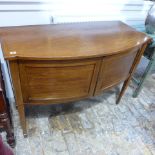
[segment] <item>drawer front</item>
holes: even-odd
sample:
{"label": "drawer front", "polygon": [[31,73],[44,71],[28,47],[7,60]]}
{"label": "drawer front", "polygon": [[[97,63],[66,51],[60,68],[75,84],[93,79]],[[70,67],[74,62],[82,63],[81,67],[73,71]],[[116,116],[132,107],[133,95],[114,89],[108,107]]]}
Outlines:
{"label": "drawer front", "polygon": [[86,97],[92,95],[95,87],[96,76],[97,72],[97,68],[99,68],[98,63],[99,62],[95,60],[91,61],[87,61],[86,60],[82,61],[70,61],[62,62],[64,61],[59,62],[41,61],[40,62],[36,61],[21,61],[19,64],[20,71],[21,85],[23,94],[24,102],[39,102],[50,101],[61,102],[74,99],[77,98],[81,98]]}
{"label": "drawer front", "polygon": [[95,93],[97,94],[103,90],[110,88],[122,82],[128,78],[131,67],[133,63],[138,50],[137,49],[133,49],[135,50],[122,54],[118,55],[110,56],[103,58],[103,59],[99,76]]}

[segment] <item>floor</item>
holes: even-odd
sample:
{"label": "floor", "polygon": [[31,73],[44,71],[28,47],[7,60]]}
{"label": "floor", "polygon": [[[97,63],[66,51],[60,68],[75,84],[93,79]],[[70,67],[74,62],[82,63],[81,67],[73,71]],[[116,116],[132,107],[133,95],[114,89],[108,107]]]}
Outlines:
{"label": "floor", "polygon": [[[16,155],[155,155],[155,77],[150,75],[145,83],[144,87],[138,98],[131,98],[135,86],[131,82],[130,86],[123,97],[119,105],[115,105],[116,95],[120,87],[117,87],[112,90],[102,94],[99,96],[83,100],[62,105],[41,106],[35,107],[27,107],[26,111],[28,128],[28,138],[23,138],[22,132],[19,121],[18,113],[14,108],[13,115],[16,139],[17,144],[14,150]],[[5,135],[3,132],[3,138]]]}

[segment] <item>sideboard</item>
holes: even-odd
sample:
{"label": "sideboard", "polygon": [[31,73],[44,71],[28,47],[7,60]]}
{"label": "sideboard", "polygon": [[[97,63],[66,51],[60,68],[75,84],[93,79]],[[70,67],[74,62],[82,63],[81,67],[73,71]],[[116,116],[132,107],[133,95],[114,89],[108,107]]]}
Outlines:
{"label": "sideboard", "polygon": [[124,81],[124,83],[116,102],[118,104],[128,85],[132,75],[148,43],[151,42],[151,38],[143,33],[139,32],[120,21],[109,21],[107,22],[90,22],[66,24],[41,25],[31,26],[21,26],[0,28],[0,38],[4,57],[7,62],[10,72],[15,96],[24,135],[26,136],[27,134],[24,105],[34,104],[32,105],[45,104],[50,104],[67,102],[81,99],[96,95]]}

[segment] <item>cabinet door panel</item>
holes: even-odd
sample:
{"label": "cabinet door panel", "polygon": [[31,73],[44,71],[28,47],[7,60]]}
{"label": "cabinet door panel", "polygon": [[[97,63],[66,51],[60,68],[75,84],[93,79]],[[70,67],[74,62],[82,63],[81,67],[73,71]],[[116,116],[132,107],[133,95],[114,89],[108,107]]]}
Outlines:
{"label": "cabinet door panel", "polygon": [[24,98],[24,102],[39,102],[45,100],[53,101],[57,101],[61,100],[62,103],[63,101],[76,98],[86,97],[92,94],[94,90],[96,77],[97,65],[97,61],[80,61],[70,62],[72,61],[64,62],[50,62],[42,61],[38,62],[24,61],[20,63],[20,72],[22,87],[23,94]]}
{"label": "cabinet door panel", "polygon": [[103,90],[107,89],[118,84],[123,81],[126,80],[129,75],[129,72],[134,61],[135,57],[137,53],[137,49],[136,49],[131,52],[129,52],[122,54],[118,55],[110,56],[103,58],[103,59],[99,76],[98,83],[97,81],[96,94],[97,94]]}

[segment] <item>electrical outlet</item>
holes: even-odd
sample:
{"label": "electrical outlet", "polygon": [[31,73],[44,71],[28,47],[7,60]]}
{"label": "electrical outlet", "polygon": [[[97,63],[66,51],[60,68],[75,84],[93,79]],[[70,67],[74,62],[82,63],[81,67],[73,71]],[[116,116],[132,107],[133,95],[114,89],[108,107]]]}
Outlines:
{"label": "electrical outlet", "polygon": [[51,25],[52,24],[54,23],[54,19],[53,16],[51,16],[50,21]]}

